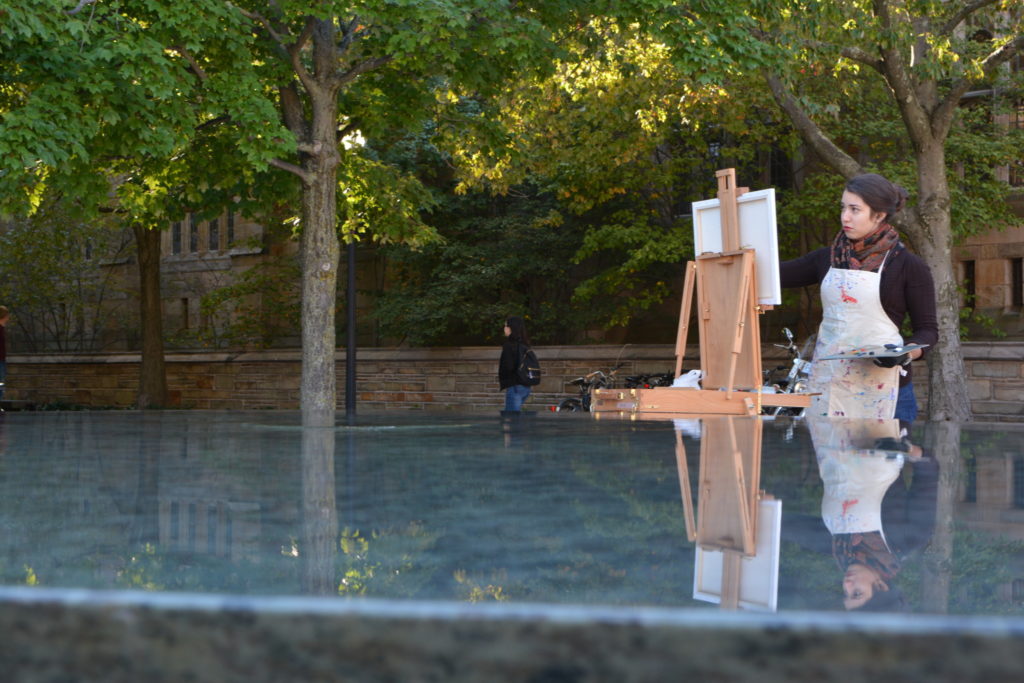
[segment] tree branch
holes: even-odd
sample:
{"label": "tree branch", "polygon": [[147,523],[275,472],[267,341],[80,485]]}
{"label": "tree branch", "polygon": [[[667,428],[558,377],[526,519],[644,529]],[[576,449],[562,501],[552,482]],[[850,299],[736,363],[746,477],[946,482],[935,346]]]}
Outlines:
{"label": "tree branch", "polygon": [[342,74],[338,76],[335,82],[338,87],[342,86],[358,77],[361,74],[377,69],[393,60],[393,55],[388,55],[371,59],[361,62]]}
{"label": "tree branch", "polygon": [[294,81],[285,86],[282,86],[278,89],[282,107],[281,107],[285,125],[295,136],[299,140],[305,140],[308,135],[307,124],[303,113],[304,109],[296,85]]}
{"label": "tree branch", "polygon": [[831,141],[808,115],[800,104],[777,75],[771,72],[765,72],[764,77],[778,104],[787,114],[803,138],[822,159],[845,177],[850,178],[862,171],[860,164]]}
{"label": "tree branch", "polygon": [[291,163],[276,159],[271,159],[269,162],[270,165],[286,171],[299,177],[303,183],[308,184],[313,181],[313,175],[301,167]]}
{"label": "tree branch", "polygon": [[345,26],[342,32],[342,39],[338,46],[341,51],[346,51],[354,41],[356,37],[357,30],[360,21],[358,16],[354,16]]}
{"label": "tree branch", "polygon": [[[893,92],[894,98],[915,147],[920,147],[932,134],[929,115],[922,103],[903,57],[898,48],[891,46],[881,48],[883,76]],[[891,31],[893,22],[890,14],[887,0],[874,0],[873,4],[875,13],[880,20],[885,31]]]}
{"label": "tree branch", "polygon": [[245,17],[261,25],[278,45],[278,46],[287,51],[288,44],[285,38],[288,34],[287,29],[282,33],[277,31],[269,20],[258,13],[250,11],[236,5],[232,5]]}
{"label": "tree branch", "polygon": [[206,82],[208,77],[206,73],[186,48],[182,46],[172,46],[172,49],[184,58],[189,64],[192,70],[202,82]]}
{"label": "tree branch", "polygon": [[[932,115],[932,127],[945,126],[943,130],[947,130],[951,124],[955,111],[959,104],[962,97],[972,86],[975,81],[964,76],[954,83]],[[1017,53],[1024,50],[1024,33],[991,52],[981,63],[985,78],[992,78],[998,68],[1009,61]]]}
{"label": "tree branch", "polygon": [[883,64],[882,60],[873,56],[861,48],[854,46],[849,46],[841,49],[840,54],[844,57],[856,62],[863,64],[873,69],[881,74],[883,71]]}
{"label": "tree branch", "polygon": [[996,4],[1000,0],[974,0],[974,1],[960,8],[958,12],[948,19],[946,23],[939,29],[937,35],[948,36],[965,20],[971,15],[977,11],[989,5]]}
{"label": "tree branch", "polygon": [[94,4],[99,0],[79,0],[77,6],[71,10],[65,11],[66,15],[72,16],[79,13],[88,5]]}
{"label": "tree branch", "polygon": [[[319,84],[306,68],[301,59],[301,47],[296,45],[286,48],[290,64],[299,80],[310,93],[317,92],[320,88]],[[305,28],[302,34],[306,34]]]}

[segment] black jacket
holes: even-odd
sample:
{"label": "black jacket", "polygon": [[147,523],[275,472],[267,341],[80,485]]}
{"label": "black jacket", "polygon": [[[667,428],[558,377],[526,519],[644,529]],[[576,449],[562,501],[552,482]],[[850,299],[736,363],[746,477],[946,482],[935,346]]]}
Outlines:
{"label": "black jacket", "polygon": [[517,370],[520,358],[528,346],[509,338],[503,343],[501,356],[499,361],[498,376],[500,388],[504,390],[511,386],[522,385],[518,378]]}
{"label": "black jacket", "polygon": [[[897,328],[902,328],[905,318],[909,315],[912,332],[903,342],[928,345],[923,351],[925,355],[938,341],[938,330],[934,282],[930,271],[922,259],[903,248],[893,256],[883,268],[880,283],[880,299],[882,307]],[[799,287],[821,284],[831,265],[831,247],[823,247],[798,258],[780,263],[780,278],[782,287]],[[900,377],[901,387],[909,382],[911,377],[908,366],[908,374]]]}

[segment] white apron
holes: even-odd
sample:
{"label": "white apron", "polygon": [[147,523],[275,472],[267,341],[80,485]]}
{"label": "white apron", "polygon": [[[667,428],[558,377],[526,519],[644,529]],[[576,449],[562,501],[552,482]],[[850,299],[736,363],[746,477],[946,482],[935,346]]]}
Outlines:
{"label": "white apron", "polygon": [[898,477],[904,463],[904,455],[900,452],[875,449],[876,439],[887,437],[898,440],[900,432],[899,422],[895,420],[835,419],[809,418],[808,422],[824,488],[821,507],[822,518],[831,535],[880,531],[884,540],[881,513],[882,501],[888,489]]}
{"label": "white apron", "polygon": [[[902,344],[902,338],[897,327],[882,308],[879,289],[884,260],[878,272],[830,268],[821,284],[823,319],[818,333],[814,359],[868,345]],[[898,368],[880,368],[869,359],[813,361],[808,383],[808,391],[821,394],[812,398],[807,416],[890,418],[894,417],[898,388]]]}

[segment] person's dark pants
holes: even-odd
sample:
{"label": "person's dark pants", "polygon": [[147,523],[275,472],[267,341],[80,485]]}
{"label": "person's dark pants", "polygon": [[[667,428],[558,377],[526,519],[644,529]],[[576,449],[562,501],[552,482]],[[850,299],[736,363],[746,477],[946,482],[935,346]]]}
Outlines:
{"label": "person's dark pants", "polygon": [[899,388],[894,418],[903,422],[912,422],[916,420],[918,415],[918,407],[914,393],[912,381]]}
{"label": "person's dark pants", "polygon": [[514,385],[506,388],[505,407],[505,411],[517,412],[520,411],[523,404],[531,392],[531,387],[522,385]]}

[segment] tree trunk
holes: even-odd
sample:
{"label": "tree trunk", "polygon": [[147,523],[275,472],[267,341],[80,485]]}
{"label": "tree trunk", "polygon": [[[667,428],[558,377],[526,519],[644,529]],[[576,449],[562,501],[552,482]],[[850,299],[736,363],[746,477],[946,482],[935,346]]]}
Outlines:
{"label": "tree trunk", "polygon": [[961,429],[959,424],[948,422],[931,422],[926,425],[924,440],[925,455],[935,457],[939,467],[939,477],[935,515],[935,531],[923,555],[922,603],[919,608],[926,613],[948,614],[953,572],[955,544],[955,515],[962,469],[960,446]]}
{"label": "tree trunk", "polygon": [[335,179],[332,167],[331,173],[321,168],[311,183],[303,187],[302,210],[303,222],[300,249],[302,261],[302,306],[301,311],[302,345],[301,409],[304,426],[333,426],[336,405],[335,349],[336,345],[335,316],[339,243],[336,232]]}
{"label": "tree trunk", "polygon": [[[302,224],[300,247],[302,266],[302,306],[301,311],[302,345],[301,409],[303,424],[307,426],[333,426],[336,407],[336,374],[335,367],[336,333],[335,324],[338,272],[340,248],[337,232],[337,206],[336,202],[337,170],[340,161],[337,138],[337,91],[329,86],[308,89],[312,116],[310,131],[312,151],[305,156],[303,165]],[[331,51],[333,34],[329,24],[323,24],[315,33],[316,51]]]}
{"label": "tree trunk", "polygon": [[928,265],[935,281],[939,340],[936,348],[928,354],[929,385],[928,418],[935,421],[969,421],[973,418],[966,383],[966,373],[961,350],[959,323],[960,298],[952,260],[953,237],[950,212],[951,199],[946,174],[944,148],[939,142],[929,147],[925,147],[918,153],[918,201],[914,220],[907,226],[916,249]]}
{"label": "tree trunk", "polygon": [[140,373],[137,396],[137,408],[142,409],[167,406],[167,390],[162,327],[162,308],[160,278],[160,232],[137,225],[132,225],[137,245],[140,286],[140,318],[142,338]]}

